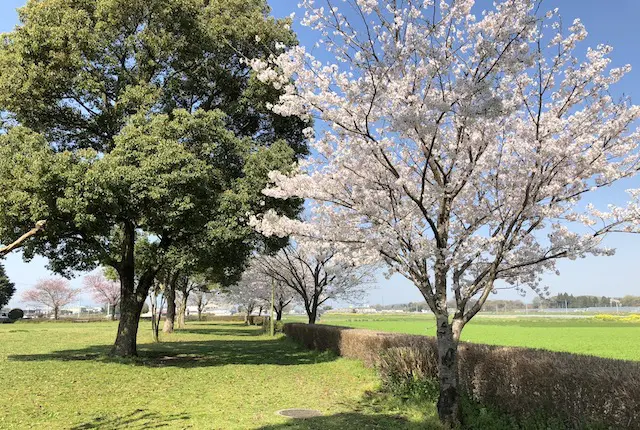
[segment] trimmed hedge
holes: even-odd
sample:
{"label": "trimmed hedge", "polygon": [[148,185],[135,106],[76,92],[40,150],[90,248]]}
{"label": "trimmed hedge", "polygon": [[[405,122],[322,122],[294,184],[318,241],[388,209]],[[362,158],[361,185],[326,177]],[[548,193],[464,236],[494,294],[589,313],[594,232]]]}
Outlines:
{"label": "trimmed hedge", "polygon": [[[588,424],[613,429],[640,429],[640,363],[575,354],[525,348],[493,346],[460,342],[458,359],[461,392],[477,402],[523,420],[542,415],[562,421],[567,428],[581,429]],[[360,359],[368,366],[396,366],[390,371],[423,374],[437,377],[437,359],[435,338],[425,336],[407,335],[333,326],[288,323],[283,329],[286,335],[311,349],[330,350],[341,356]],[[396,360],[388,360],[389,354],[395,350]],[[407,353],[406,349],[413,349],[415,353]]]}

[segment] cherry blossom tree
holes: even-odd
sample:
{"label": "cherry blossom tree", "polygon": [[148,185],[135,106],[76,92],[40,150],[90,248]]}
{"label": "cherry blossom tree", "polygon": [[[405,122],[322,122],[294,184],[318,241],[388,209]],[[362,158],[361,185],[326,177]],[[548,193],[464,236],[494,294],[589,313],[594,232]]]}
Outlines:
{"label": "cherry blossom tree", "polygon": [[264,304],[263,297],[266,297],[267,291],[271,291],[269,280],[261,274],[251,262],[248,267],[243,273],[239,281],[229,287],[225,294],[227,300],[234,304],[238,305],[245,313],[245,322],[248,326],[253,324],[252,314],[257,307]]}
{"label": "cherry blossom tree", "polygon": [[371,268],[366,266],[360,267],[355,266],[353,262],[337,251],[335,247],[321,242],[299,240],[284,248],[272,256],[264,256],[256,260],[257,270],[280,284],[289,288],[296,294],[303,305],[307,314],[309,324],[315,324],[318,316],[318,308],[329,300],[334,299],[352,301],[357,301],[362,298],[368,284],[372,283]]}
{"label": "cherry blossom tree", "polygon": [[119,304],[121,295],[121,290],[119,282],[107,279],[103,274],[92,274],[84,277],[83,282],[85,290],[91,293],[93,300],[99,303],[107,304],[111,312],[110,314],[111,320],[115,320],[116,308]]}
{"label": "cherry blossom tree", "polygon": [[313,141],[313,156],[300,164],[295,175],[271,174],[274,186],[264,193],[274,197],[305,197],[316,219],[313,224],[270,214],[256,224],[266,234],[311,238],[357,249],[363,263],[381,257],[392,272],[401,273],[415,284],[436,316],[440,393],[438,409],[441,420],[454,426],[459,418],[457,348],[462,328],[475,316],[498,284],[541,289],[541,274],[556,270],[556,260],[612,253],[601,245],[602,236],[611,231],[633,229],[634,205],[599,214],[603,224],[596,224],[597,211],[585,208],[584,202],[594,191],[638,174],[639,134],[632,126],[640,115],[640,109],[625,98],[614,99],[609,90],[631,67],[611,67],[610,46],[599,45],[579,55],[576,48],[588,35],[579,19],[564,27],[557,10],[545,12],[535,0],[498,1],[479,17],[472,13],[473,0],[404,0],[346,0],[342,10],[331,1],[302,0],[306,11],[303,23],[320,31],[320,44],[336,58],[334,64],[320,62],[301,47],[275,52],[269,61],[252,61],[260,79],[286,91],[272,110],[278,113],[316,121],[319,133]]}
{"label": "cherry blossom tree", "polygon": [[282,319],[283,313],[286,307],[295,302],[295,292],[285,284],[279,281],[273,280],[272,288],[263,290],[260,298],[267,308],[270,309],[273,296],[273,310],[275,313],[275,321],[281,321]]}
{"label": "cherry blossom tree", "polygon": [[38,281],[33,288],[24,292],[22,298],[24,302],[43,305],[52,309],[56,320],[59,319],[59,312],[62,307],[73,302],[80,292],[80,290],[71,288],[68,281],[62,278],[52,278]]}
{"label": "cherry blossom tree", "polygon": [[198,319],[200,322],[202,319],[202,314],[205,308],[209,303],[212,299],[214,293],[212,292],[209,284],[202,284],[194,290],[192,295],[188,298],[189,302],[197,307]]}

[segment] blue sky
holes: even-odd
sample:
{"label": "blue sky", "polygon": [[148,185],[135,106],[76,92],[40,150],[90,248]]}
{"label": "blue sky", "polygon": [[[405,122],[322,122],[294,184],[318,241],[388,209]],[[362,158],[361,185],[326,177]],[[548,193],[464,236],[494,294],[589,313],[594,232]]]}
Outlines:
{"label": "blue sky", "polygon": [[[565,23],[569,23],[579,16],[590,33],[583,47],[606,43],[615,47],[612,56],[614,67],[629,63],[635,68],[613,90],[614,95],[628,94],[635,103],[640,103],[640,50],[637,45],[640,38],[638,27],[640,20],[640,0],[546,0],[543,4],[543,11],[558,7]],[[560,276],[546,275],[544,281],[551,289],[552,293],[567,292],[574,294],[585,294],[615,296],[622,296],[626,294],[640,295],[640,277],[634,266],[639,263],[640,249],[640,235],[615,235],[606,239],[605,245],[618,249],[616,255],[611,257],[588,258],[576,261],[559,262]],[[10,305],[18,306],[20,293],[34,284],[39,279],[52,275],[45,269],[46,261],[39,257],[28,263],[22,262],[20,254],[16,253],[6,258],[5,265],[9,276],[16,284],[18,292]],[[397,275],[388,280],[378,275],[378,288],[370,292],[368,302],[388,304],[422,300],[420,293],[409,281]],[[620,184],[595,196],[594,203],[600,206],[610,202],[621,203],[625,200],[624,188],[640,188],[640,178]],[[2,0],[0,7],[0,32],[10,31],[18,22],[15,9],[25,4],[25,0]],[[268,0],[276,17],[283,17],[295,12],[299,18],[303,14],[297,7],[298,0]],[[294,26],[301,44],[310,47],[316,42],[316,35],[296,22]],[[495,298],[512,299],[521,298],[512,291],[501,291]],[[82,296],[79,303],[91,304],[89,297]],[[491,3],[486,0],[478,0],[480,8]],[[82,282],[77,278],[70,282],[78,288]],[[534,297],[530,292],[525,299],[529,301]]]}

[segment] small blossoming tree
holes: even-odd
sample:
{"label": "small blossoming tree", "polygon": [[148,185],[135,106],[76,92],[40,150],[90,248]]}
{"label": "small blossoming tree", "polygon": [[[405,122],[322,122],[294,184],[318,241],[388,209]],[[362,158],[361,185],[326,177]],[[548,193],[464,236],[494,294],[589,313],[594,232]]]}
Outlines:
{"label": "small blossoming tree", "polygon": [[73,302],[80,292],[80,290],[71,288],[68,281],[62,278],[53,278],[38,281],[33,288],[24,292],[22,299],[24,302],[44,305],[52,309],[56,321],[59,317],[59,313],[61,308]]}
{"label": "small blossoming tree", "polygon": [[320,307],[329,300],[359,301],[363,296],[366,288],[372,282],[371,267],[358,267],[354,265],[353,260],[342,253],[336,247],[317,241],[307,241],[299,240],[271,256],[262,256],[256,260],[256,270],[291,291],[303,305],[307,314],[309,324],[316,324]]}
{"label": "small blossoming tree", "polygon": [[225,294],[227,300],[236,305],[245,313],[245,322],[248,326],[253,324],[253,319],[252,314],[263,302],[262,298],[266,296],[270,290],[270,280],[260,273],[255,267],[250,264],[247,269],[243,273],[239,281],[229,287]]}
{"label": "small blossoming tree", "polygon": [[115,321],[116,309],[120,301],[121,291],[119,282],[108,280],[103,274],[92,274],[84,277],[83,281],[84,287],[91,294],[93,299],[98,303],[103,303],[109,305],[111,319]]}
{"label": "small blossoming tree", "polygon": [[[565,29],[556,10],[544,14],[534,0],[502,0],[480,16],[472,14],[473,0],[346,0],[341,10],[330,0],[320,8],[311,0],[302,0],[307,11],[303,22],[321,32],[321,42],[335,57],[335,64],[321,63],[299,46],[273,56],[270,62],[252,61],[260,79],[286,91],[272,110],[280,114],[317,120],[319,134],[313,142],[314,153],[293,175],[271,174],[275,185],[265,194],[282,198],[306,198],[319,222],[309,223],[271,214],[262,218],[257,227],[266,234],[289,235],[351,247],[365,263],[380,257],[393,272],[401,273],[415,284],[436,316],[440,395],[437,408],[443,421],[454,425],[458,420],[457,346],[463,327],[477,314],[499,281],[540,291],[540,274],[555,270],[556,260],[611,253],[600,245],[604,233],[634,228],[637,206],[601,214],[580,204],[595,191],[638,173],[638,131],[631,130],[640,110],[625,99],[615,100],[609,90],[630,68],[610,68],[610,46],[600,45],[579,57],[575,48],[588,34],[578,19]],[[603,225],[593,223],[594,215],[599,215]]]}

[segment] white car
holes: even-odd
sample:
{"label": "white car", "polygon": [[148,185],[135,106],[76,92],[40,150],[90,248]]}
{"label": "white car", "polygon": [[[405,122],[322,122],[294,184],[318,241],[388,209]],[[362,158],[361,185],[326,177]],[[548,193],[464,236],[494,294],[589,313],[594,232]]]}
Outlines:
{"label": "white car", "polygon": [[9,318],[8,313],[4,312],[1,312],[0,315],[0,323],[13,323],[14,321]]}

